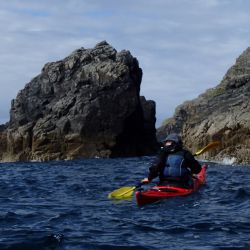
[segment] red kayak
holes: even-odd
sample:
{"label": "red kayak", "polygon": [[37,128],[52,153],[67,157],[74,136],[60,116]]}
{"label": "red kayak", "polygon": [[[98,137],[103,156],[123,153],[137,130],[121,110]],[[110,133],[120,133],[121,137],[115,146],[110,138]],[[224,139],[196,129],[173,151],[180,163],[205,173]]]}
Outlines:
{"label": "red kayak", "polygon": [[185,196],[190,194],[196,191],[200,188],[200,186],[204,184],[206,180],[206,165],[203,165],[200,173],[194,176],[193,180],[194,184],[193,188],[186,188],[171,186],[155,186],[150,189],[143,191],[137,191],[136,194],[136,200],[138,205],[141,206],[148,204],[153,203],[162,199],[179,196]]}

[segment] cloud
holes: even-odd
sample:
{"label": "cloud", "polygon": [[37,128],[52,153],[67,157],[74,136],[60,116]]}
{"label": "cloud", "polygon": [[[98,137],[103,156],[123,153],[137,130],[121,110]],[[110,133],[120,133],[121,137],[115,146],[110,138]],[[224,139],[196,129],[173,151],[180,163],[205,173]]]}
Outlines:
{"label": "cloud", "polygon": [[192,0],[178,0],[174,1],[166,0],[131,0],[123,1],[109,0],[105,1],[99,0],[59,0],[51,1],[14,0],[0,2],[0,30],[1,34],[0,47],[0,72],[1,76],[0,123],[9,120],[9,111],[11,99],[15,98],[16,94],[28,82],[39,73],[45,63],[62,59],[76,49],[80,47],[93,47],[99,41],[106,40],[118,50],[127,49],[138,59],[143,71],[143,79],[141,87],[141,94],[145,95],[147,99],[154,99],[157,103],[157,125],[160,125],[161,121],[173,114],[175,107],[188,99],[194,98],[210,87],[216,86],[237,57],[249,46],[249,28],[250,18],[248,11],[250,5],[247,1],[211,0],[206,1]]}

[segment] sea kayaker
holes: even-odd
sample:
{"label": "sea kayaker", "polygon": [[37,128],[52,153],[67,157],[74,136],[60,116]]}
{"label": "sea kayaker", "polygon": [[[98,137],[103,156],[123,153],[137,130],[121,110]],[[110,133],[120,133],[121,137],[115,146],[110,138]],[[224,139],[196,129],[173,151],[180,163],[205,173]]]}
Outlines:
{"label": "sea kayaker", "polygon": [[201,170],[201,166],[191,153],[187,150],[183,149],[183,146],[181,138],[177,133],[170,134],[162,141],[164,146],[162,147],[160,152],[153,163],[149,168],[149,172],[148,177],[143,179],[141,182],[144,184],[148,183],[158,176],[160,180],[159,185],[171,185],[184,187],[188,188],[192,188],[193,182],[192,178],[192,174],[198,174]]}

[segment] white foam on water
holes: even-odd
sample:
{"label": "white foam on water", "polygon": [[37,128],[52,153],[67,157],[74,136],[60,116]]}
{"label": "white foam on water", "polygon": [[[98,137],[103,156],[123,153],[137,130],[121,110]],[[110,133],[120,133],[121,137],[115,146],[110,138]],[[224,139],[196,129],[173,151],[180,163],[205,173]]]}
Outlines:
{"label": "white foam on water", "polygon": [[229,158],[231,157],[225,157],[224,159],[223,157],[222,164],[229,165],[231,165],[235,163],[235,162],[238,160],[234,157]]}

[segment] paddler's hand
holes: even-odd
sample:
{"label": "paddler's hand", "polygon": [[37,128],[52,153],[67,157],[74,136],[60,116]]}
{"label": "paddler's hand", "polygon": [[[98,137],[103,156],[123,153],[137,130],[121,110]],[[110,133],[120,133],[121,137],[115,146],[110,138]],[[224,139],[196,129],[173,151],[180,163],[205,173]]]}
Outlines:
{"label": "paddler's hand", "polygon": [[142,185],[143,184],[147,184],[150,183],[150,182],[148,178],[145,178],[141,180]]}

